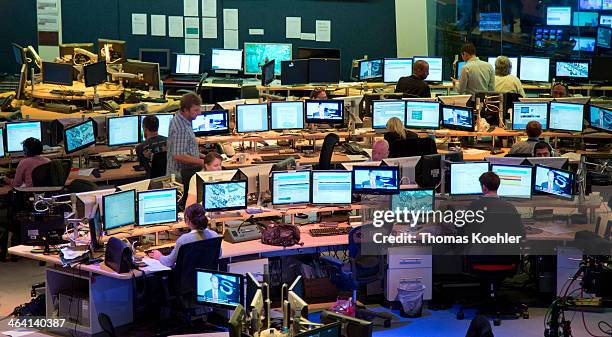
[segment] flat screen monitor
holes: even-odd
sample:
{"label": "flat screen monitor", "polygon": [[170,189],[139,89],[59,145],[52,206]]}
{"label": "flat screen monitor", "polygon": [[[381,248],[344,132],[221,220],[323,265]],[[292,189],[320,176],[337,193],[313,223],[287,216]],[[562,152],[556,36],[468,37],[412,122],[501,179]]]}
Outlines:
{"label": "flat screen monitor", "polygon": [[174,71],[175,74],[192,75],[196,75],[200,74],[200,62],[201,54],[176,54],[175,64]]}
{"label": "flat screen monitor", "polygon": [[372,101],[372,108],[373,120],[372,125],[374,129],[385,129],[387,124],[388,120],[394,117],[398,118],[405,125],[406,105],[406,101],[402,100],[381,100],[379,101]]}
{"label": "flat screen monitor", "polygon": [[229,132],[229,114],[228,110],[213,110],[211,111],[202,113],[202,114],[197,116],[192,122],[192,129],[197,137],[204,136],[214,135],[225,134]]}
{"label": "flat screen monitor", "polygon": [[4,158],[6,153],[5,154],[4,137],[4,129],[0,128],[0,158]]}
{"label": "flat screen monitor", "polygon": [[403,212],[404,208],[409,211],[433,211],[435,204],[435,189],[425,189],[417,188],[415,189],[401,189],[398,194],[392,196],[391,201],[391,210],[394,211],[400,210]]}
{"label": "flat screen monitor", "polygon": [[583,12],[575,11],[573,14],[573,26],[578,27],[597,27],[599,24],[599,12]]}
{"label": "flat screen monitor", "polygon": [[120,192],[102,196],[103,212],[103,222],[105,231],[112,231],[124,226],[130,226],[136,223],[135,197],[136,198],[135,190],[129,190]]}
{"label": "flat screen monitor", "polygon": [[480,31],[501,31],[502,21],[502,17],[500,12],[480,12],[479,27]]}
{"label": "flat screen monitor", "polygon": [[[519,63],[519,58],[517,57],[508,57],[511,63],[511,75],[518,77]],[[492,66],[495,71],[495,64],[497,57],[488,57],[488,63],[492,65]]]}
{"label": "flat screen monitor", "polygon": [[64,128],[64,146],[66,154],[72,153],[90,146],[95,144],[96,142],[94,121],[90,119],[90,120],[67,127]]}
{"label": "flat screen monitor", "polygon": [[141,76],[143,77],[126,79],[126,86],[130,87],[139,88],[146,90],[160,90],[160,72],[159,65],[155,63],[144,62],[132,60],[129,60],[123,64],[123,70],[127,73],[143,75]]}
{"label": "flat screen monitor", "polygon": [[612,0],[603,0],[602,3],[602,10],[612,10]]}
{"label": "flat screen monitor", "polygon": [[343,101],[335,100],[306,100],[305,104],[306,112],[306,123],[342,124],[344,120],[344,110]]}
{"label": "flat screen monitor", "polygon": [[300,130],[304,128],[304,103],[301,101],[288,101],[284,102],[270,102],[270,108],[271,130]]}
{"label": "flat screen monitor", "polygon": [[158,126],[158,134],[165,137],[168,137],[170,124],[173,118],[174,118],[174,114],[153,114],[149,115],[140,115],[141,135],[141,141],[145,141],[144,131],[144,127],[143,120],[148,116],[155,116],[158,120],[159,125]]}
{"label": "flat screen monitor", "polygon": [[139,60],[145,62],[151,63],[155,63],[159,64],[159,68],[166,71],[170,70],[170,49],[157,49],[139,48]]}
{"label": "flat screen monitor", "polygon": [[454,162],[450,164],[450,195],[474,195],[481,194],[482,191],[479,179],[482,174],[489,171],[489,162]]}
{"label": "flat screen monitor", "polygon": [[547,12],[546,21],[548,26],[567,26],[571,25],[571,15],[572,11],[571,7],[567,6],[547,6]]}
{"label": "flat screen monitor", "polygon": [[442,105],[442,126],[449,129],[468,131],[474,131],[473,117],[473,113],[472,108],[466,107],[460,107],[454,106]]}
{"label": "flat screen monitor", "polygon": [[245,105],[236,105],[236,128],[238,133],[257,132],[269,131],[268,114],[268,104],[245,104]]}
{"label": "flat screen monitor", "polygon": [[574,179],[574,174],[568,171],[540,165],[535,165],[535,175],[534,190],[540,193],[552,195],[566,199],[573,199]]}
{"label": "flat screen monitor", "polygon": [[142,192],[138,192],[137,196],[138,204],[138,225],[143,226],[158,224],[171,223],[177,222],[177,188],[171,188],[169,189],[154,190]]}
{"label": "flat screen monitor", "polygon": [[412,70],[413,62],[412,58],[385,58],[383,66],[383,82],[388,83],[397,83],[401,77],[406,77],[412,75]]}
{"label": "flat screen monitor", "polygon": [[576,132],[582,132],[584,123],[584,105],[577,103],[555,102],[554,101],[550,103],[549,118],[549,129],[556,130]]}
{"label": "flat screen monitor", "polygon": [[521,81],[544,82],[549,82],[550,76],[550,58],[544,57],[536,57],[524,56],[520,58],[520,63],[519,78]]}
{"label": "flat screen monitor", "polygon": [[309,60],[305,59],[301,60],[281,61],[281,84],[286,85],[305,84],[309,83]]}
{"label": "flat screen monitor", "polygon": [[501,197],[520,198],[527,199],[531,198],[532,193],[533,171],[533,167],[529,166],[509,165],[492,164],[491,167],[491,171],[499,176],[500,180],[500,185],[498,189],[497,194]]}
{"label": "flat screen monitor", "polygon": [[135,144],[139,144],[139,118],[138,114],[133,116],[128,116],[107,118],[107,140],[108,146],[117,146]]}
{"label": "flat screen monitor", "polygon": [[575,41],[575,44],[572,50],[574,51],[593,52],[595,51],[596,40],[595,37],[575,36],[571,36],[570,39]]}
{"label": "flat screen monitor", "polygon": [[490,164],[509,165],[520,165],[525,161],[525,157],[506,157],[488,156],[490,157],[485,157],[485,160],[489,162]]}
{"label": "flat screen monitor", "polygon": [[[611,27],[612,27],[612,15],[607,15],[601,14],[599,22],[600,26]],[[612,6],[612,1],[610,3]]]}
{"label": "flat screen monitor", "polygon": [[443,57],[413,57],[413,64],[420,60],[427,62],[429,66],[429,74],[425,81],[428,82],[442,82],[443,66]]}
{"label": "flat screen monitor", "polygon": [[206,211],[221,211],[246,209],[247,205],[247,193],[248,189],[247,185],[247,181],[227,181],[225,182],[208,182],[204,183],[203,194],[203,206]]}
{"label": "flat screen monitor", "polygon": [[329,324],[310,330],[294,335],[297,337],[341,337],[342,323],[338,322]]}
{"label": "flat screen monitor", "polygon": [[26,54],[23,47],[15,43],[12,43],[13,54],[18,67],[19,67],[26,62],[23,61],[26,60]]}
{"label": "flat screen monitor", "polygon": [[261,67],[261,84],[262,86],[266,86],[273,82],[275,77],[274,71],[276,62],[275,60],[271,60],[265,64]]}
{"label": "flat screen monitor", "polygon": [[106,62],[103,61],[83,66],[84,74],[84,82],[86,87],[92,87],[106,82],[107,78]]}
{"label": "flat screen monitor", "polygon": [[73,82],[73,68],[72,64],[62,63],[42,62],[43,83],[49,84],[53,84],[71,86]]}
{"label": "flat screen monitor", "polygon": [[589,121],[591,128],[592,128],[608,132],[612,132],[612,108],[607,108],[601,107],[594,105],[589,105]]}
{"label": "flat screen monitor", "polygon": [[5,124],[6,134],[6,138],[7,152],[11,153],[14,152],[22,152],[23,148],[22,143],[28,138],[32,137],[42,141],[42,136],[41,121],[35,121],[33,122],[11,122]]}
{"label": "flat screen monitor", "polygon": [[399,178],[399,167],[395,166],[380,166],[376,167],[368,166],[353,166],[353,193],[366,194],[395,194],[399,192],[400,179]]}
{"label": "flat screen monitor", "polygon": [[352,173],[349,171],[312,171],[312,204],[350,204],[352,201]]}
{"label": "flat screen monitor", "polygon": [[532,166],[539,165],[560,169],[566,168],[570,160],[566,157],[530,157],[525,159],[524,164],[527,165],[527,164]]}
{"label": "flat screen monitor", "polygon": [[243,70],[243,50],[239,49],[224,49],[212,48],[211,64],[211,68],[217,73],[237,73]]}
{"label": "flat screen monitor", "polygon": [[440,102],[434,102],[414,101],[408,100],[406,103],[406,114],[405,125],[407,128],[426,129],[440,129]]}
{"label": "flat screen monitor", "polygon": [[556,79],[588,79],[589,75],[589,70],[590,62],[587,60],[560,60],[556,62],[556,68],[555,75]]}
{"label": "flat screen monitor", "polygon": [[612,36],[612,30],[611,28],[603,27],[598,27],[597,32],[597,45],[598,47],[610,49],[612,46],[611,42]]}
{"label": "flat screen monitor", "polygon": [[196,301],[199,303],[227,309],[233,309],[240,305],[242,301],[244,284],[242,275],[223,272],[214,270],[196,269]]}
{"label": "flat screen monitor", "polygon": [[271,184],[272,204],[275,205],[282,205],[308,203],[310,201],[311,185],[311,171],[307,170],[302,170],[300,171],[272,172]]}
{"label": "flat screen monitor", "polygon": [[339,83],[341,78],[340,65],[340,59],[329,59],[311,58],[309,61],[309,83]]}
{"label": "flat screen monitor", "polygon": [[326,48],[314,48],[298,47],[296,60],[297,59],[323,58],[328,58],[341,59],[341,53],[340,49]]}
{"label": "flat screen monitor", "polygon": [[602,0],[579,0],[579,7],[577,7],[581,10],[602,10]]}
{"label": "flat screen monitor", "polygon": [[244,73],[248,75],[256,75],[261,73],[261,68],[267,61],[275,60],[275,75],[281,75],[281,62],[291,60],[292,58],[292,44],[270,43],[250,43],[246,42],[244,45],[245,69]]}
{"label": "flat screen monitor", "polygon": [[525,130],[527,125],[531,121],[538,121],[542,126],[543,131],[548,128],[548,103],[542,102],[515,102],[513,106],[512,117],[512,130]]}
{"label": "flat screen monitor", "polygon": [[612,82],[612,56],[593,56],[591,59],[591,71],[590,80],[600,82]]}
{"label": "flat screen monitor", "polygon": [[379,79],[382,79],[383,75],[383,59],[374,59],[372,60],[363,60],[359,62],[359,80],[364,81],[371,81]]}

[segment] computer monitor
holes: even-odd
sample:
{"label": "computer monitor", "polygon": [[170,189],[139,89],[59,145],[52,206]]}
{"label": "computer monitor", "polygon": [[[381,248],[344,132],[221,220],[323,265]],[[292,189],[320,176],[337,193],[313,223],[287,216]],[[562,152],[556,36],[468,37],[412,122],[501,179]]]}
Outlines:
{"label": "computer monitor", "polygon": [[534,191],[543,194],[553,195],[565,199],[573,199],[574,183],[574,173],[567,171],[550,167],[539,165],[535,165],[535,174]]}
{"label": "computer monitor", "polygon": [[594,52],[595,50],[596,41],[595,37],[577,36],[572,36],[571,35],[570,40],[574,40],[576,42],[575,45],[572,50],[574,51],[589,52]]}
{"label": "computer monitor", "polygon": [[399,173],[399,168],[395,166],[380,166],[376,167],[364,166],[353,166],[353,193],[368,194],[394,194],[398,193],[400,184]]}
{"label": "computer monitor", "polygon": [[94,121],[90,119],[90,120],[67,127],[64,128],[64,147],[66,154],[72,153],[80,150],[95,144],[96,142]]}
{"label": "computer monitor", "polygon": [[306,116],[305,118],[307,123],[339,124],[344,123],[344,110],[343,101],[333,100],[306,100],[305,104],[306,110]]}
{"label": "computer monitor", "polygon": [[262,86],[266,86],[273,82],[275,77],[274,74],[276,60],[272,60],[264,64],[261,68],[261,84]]}
{"label": "computer monitor", "polygon": [[242,275],[223,272],[215,270],[196,269],[196,301],[199,303],[227,309],[233,309],[242,303],[243,279]]}
{"label": "computer monitor", "polygon": [[594,105],[589,105],[589,123],[591,128],[607,132],[612,132],[612,108],[607,108],[601,107]]}
{"label": "computer monitor", "polygon": [[491,164],[504,165],[520,165],[524,162],[525,158],[523,157],[506,157],[488,156],[490,157],[485,157],[484,159]]}
{"label": "computer monitor", "polygon": [[73,80],[73,68],[72,64],[62,63],[42,62],[43,83],[48,84],[54,84],[61,85],[72,86]]}
{"label": "computer monitor", "polygon": [[597,27],[599,24],[599,12],[585,12],[575,11],[573,14],[573,26],[578,27]]}
{"label": "computer monitor", "polygon": [[305,84],[309,83],[309,62],[309,59],[299,60],[281,61],[281,85],[286,85]]}
{"label": "computer monitor", "polygon": [[205,112],[197,116],[192,122],[192,128],[196,136],[200,137],[203,136],[216,135],[225,134],[229,132],[229,114],[228,110],[212,110],[214,111]]}
{"label": "computer monitor", "polygon": [[84,82],[86,87],[92,87],[106,82],[107,78],[106,62],[104,61],[86,65],[83,67],[84,73]]}
{"label": "computer monitor", "polygon": [[501,31],[502,23],[502,19],[501,12],[479,12],[479,29],[481,32],[488,31]]}
{"label": "computer monitor", "polygon": [[102,196],[104,232],[105,230],[107,234],[116,232],[121,229],[125,229],[125,227],[130,226],[136,223],[135,196],[136,198],[135,190],[129,190]]}
{"label": "computer monitor", "polygon": [[205,182],[203,190],[203,205],[205,210],[209,212],[246,209],[247,205],[247,193],[248,189],[247,185],[247,181],[231,181],[227,182]]}
{"label": "computer monitor", "polygon": [[412,75],[413,62],[412,58],[385,58],[383,62],[383,82],[388,83],[397,83],[401,77],[406,77]]}
{"label": "computer monitor", "polygon": [[406,112],[405,125],[407,128],[420,129],[440,129],[440,104],[437,102],[431,102],[408,100],[406,102]]}
{"label": "computer monitor", "polygon": [[533,166],[537,165],[541,165],[561,169],[566,168],[570,160],[566,157],[530,157],[525,159],[524,164]]}
{"label": "computer monitor", "polygon": [[19,68],[22,64],[26,63],[27,56],[26,55],[25,48],[16,43],[12,43],[12,48],[14,57],[16,62]]}
{"label": "computer monitor", "polygon": [[586,60],[557,60],[556,65],[555,78],[559,80],[568,79],[566,80],[581,79],[588,79],[589,75],[589,71],[590,61]]}
{"label": "computer monitor", "polygon": [[311,58],[309,61],[309,82],[317,84],[318,83],[339,83],[341,78],[341,72],[340,59],[333,59]]}
{"label": "computer monitor", "polygon": [[342,324],[340,322],[336,322],[312,329],[295,335],[297,337],[341,337]]}
{"label": "computer monitor", "polygon": [[457,78],[459,78],[461,74],[461,70],[466,63],[465,61],[459,61],[458,63],[457,61],[456,73],[453,75]]}
{"label": "computer monitor", "polygon": [[368,166],[373,167],[373,166],[377,167],[381,165],[383,161],[368,161],[366,162],[347,162],[341,163],[341,165],[343,169],[348,171],[352,171],[353,167],[356,166]]}
{"label": "computer monitor", "polygon": [[290,313],[290,319],[293,320],[300,319],[300,317],[304,318],[308,318],[308,305],[299,295],[292,291],[288,291],[288,298]]}
{"label": "computer monitor", "polygon": [[8,122],[5,124],[6,134],[6,146],[7,152],[11,153],[18,152],[22,152],[23,148],[22,144],[25,139],[32,137],[42,141],[41,121],[34,121],[32,122]]}
{"label": "computer monitor", "polygon": [[243,322],[246,322],[245,315],[245,310],[243,306],[238,304],[234,310],[228,322],[228,327],[229,337],[242,337],[243,327]]}
{"label": "computer monitor", "polygon": [[521,56],[520,61],[519,78],[521,81],[542,82],[549,82],[550,78],[550,58],[543,57]]}
{"label": "computer monitor", "polygon": [[378,80],[382,79],[383,75],[383,59],[374,59],[372,60],[363,60],[359,62],[359,81],[371,81]]}
{"label": "computer monitor", "polygon": [[239,170],[233,169],[235,170],[210,171],[202,171],[196,172],[197,177],[203,182],[214,182],[229,181],[233,179],[238,171]]}
{"label": "computer monitor", "polygon": [[612,29],[607,27],[598,27],[597,30],[597,46],[603,48],[609,49],[612,48],[611,40],[612,38]]}
{"label": "computer monitor", "polygon": [[134,144],[139,144],[139,118],[138,114],[133,116],[113,117],[107,119],[107,142],[108,146],[118,146]]}
{"label": "computer monitor", "polygon": [[[511,75],[517,76],[518,78],[519,62],[519,58],[517,57],[507,57],[510,61],[511,65]],[[492,66],[495,71],[495,64],[497,57],[488,57],[488,63],[492,65]]]}
{"label": "computer monitor", "polygon": [[292,58],[292,44],[272,43],[253,43],[245,42],[244,45],[245,68],[244,73],[247,75],[256,75],[261,73],[260,67],[264,65],[267,61],[275,60],[275,75],[281,75],[281,62],[291,60]]}
{"label": "computer monitor", "polygon": [[549,120],[549,129],[554,130],[577,132],[582,132],[584,124],[584,104],[573,103],[557,102],[554,101],[550,103]]}
{"label": "computer monitor", "polygon": [[19,243],[30,246],[43,246],[45,251],[40,251],[40,253],[47,253],[50,247],[66,243],[63,237],[66,230],[66,226],[63,214],[51,214],[47,212],[36,212],[34,211],[22,216],[22,219],[20,227],[21,239]]}
{"label": "computer monitor", "polygon": [[605,10],[612,10],[612,0],[603,0],[602,3],[602,9]]}
{"label": "computer monitor", "polygon": [[252,301],[247,303],[249,308],[250,320],[250,335],[255,335],[259,333],[263,328],[263,321],[265,318],[264,304],[265,305],[263,293],[263,289],[257,289],[253,297]]}
{"label": "computer monitor", "polygon": [[612,82],[612,56],[593,56],[591,59],[591,69],[590,80],[598,82]]}
{"label": "computer monitor", "polygon": [[567,6],[548,6],[547,9],[546,24],[549,26],[567,26],[571,25],[571,15],[572,11],[571,7]]}
{"label": "computer monitor", "polygon": [[248,194],[258,193],[264,193],[270,191],[269,179],[270,173],[274,164],[259,164],[240,168],[239,170],[244,176],[248,182]]}
{"label": "computer monitor", "polygon": [[76,201],[75,217],[80,218],[87,218],[89,219],[94,217],[94,212],[101,209],[102,201],[102,196],[112,194],[116,192],[116,188],[110,188],[108,189],[91,191],[87,192],[75,193]]}
{"label": "computer monitor", "polygon": [[155,63],[159,64],[159,68],[166,71],[170,70],[170,49],[159,49],[139,48],[139,60],[145,62],[151,63]]}
{"label": "computer monitor", "polygon": [[352,201],[352,174],[348,171],[312,171],[312,204],[326,204],[331,205],[336,204],[349,205]]}
{"label": "computer monitor", "polygon": [[578,8],[581,10],[602,10],[602,0],[579,0],[579,3]]}
{"label": "computer monitor", "polygon": [[399,210],[403,211],[405,209],[409,211],[433,211],[435,206],[435,189],[417,188],[413,188],[411,189],[401,189],[398,194],[393,195],[391,199],[391,210],[395,211]]}
{"label": "computer monitor", "polygon": [[271,183],[272,205],[283,205],[307,203],[310,202],[311,186],[311,171],[307,170],[299,170],[301,171],[271,172]]}
{"label": "computer monitor", "polygon": [[386,129],[386,127],[388,120],[394,117],[398,118],[405,125],[406,111],[406,102],[402,100],[378,100],[376,101],[372,101],[372,125],[374,129]]}
{"label": "computer monitor", "polygon": [[425,81],[428,82],[442,82],[443,66],[443,57],[416,57],[416,55],[413,59],[413,66],[417,61],[422,60],[429,64],[429,74]]}
{"label": "computer monitor", "polygon": [[240,133],[257,132],[269,131],[268,114],[268,108],[267,104],[245,104],[236,106],[236,131]]}
{"label": "computer monitor", "polygon": [[450,166],[450,195],[474,195],[481,194],[482,191],[479,179],[482,174],[489,171],[489,162],[454,162],[449,164]]}
{"label": "computer monitor", "polygon": [[466,95],[454,95],[442,96],[438,96],[439,101],[446,105],[452,106],[465,107],[469,104],[468,103],[472,97],[472,95],[468,94]]}
{"label": "computer monitor", "polygon": [[472,108],[444,105],[442,105],[442,126],[446,128],[455,130],[474,131],[473,112]]}
{"label": "computer monitor", "polygon": [[515,102],[513,106],[512,117],[512,130],[525,130],[527,125],[531,121],[538,121],[542,126],[543,131],[548,128],[548,103],[544,102]]}
{"label": "computer monitor", "polygon": [[177,188],[171,188],[169,189],[165,189],[142,192],[138,192],[138,225],[143,226],[168,223],[174,223],[178,221],[177,214]]}
{"label": "computer monitor", "polygon": [[298,275],[290,285],[289,284],[288,291],[289,293],[289,291],[294,293],[298,296],[302,298],[305,296],[304,281],[302,275]]}
{"label": "computer monitor", "polygon": [[5,156],[4,136],[4,129],[0,128],[0,158],[4,158]]}
{"label": "computer monitor", "polygon": [[388,166],[398,166],[400,170],[400,181],[404,179],[408,179],[408,184],[411,184],[415,182],[416,171],[416,167],[418,164],[421,158],[420,156],[413,156],[409,157],[389,158],[383,160],[383,163]]}
{"label": "computer monitor", "polygon": [[227,73],[236,74],[243,70],[243,49],[226,49],[212,48],[211,65],[211,69],[220,74],[223,73]]}
{"label": "computer monitor", "polygon": [[301,101],[286,101],[284,102],[270,102],[270,108],[271,130],[300,130],[304,128],[304,103]]}
{"label": "computer monitor", "polygon": [[314,48],[298,47],[296,59],[301,59],[322,58],[326,58],[341,59],[341,49],[325,48]]}
{"label": "computer monitor", "polygon": [[491,171],[499,176],[500,180],[500,185],[498,189],[497,194],[501,197],[528,199],[531,198],[533,177],[533,167],[529,166],[507,165],[493,164],[491,167]]}
{"label": "computer monitor", "polygon": [[[611,27],[612,29],[612,15],[607,14],[604,14],[600,15],[600,19],[599,22],[600,26],[609,27]],[[611,4],[612,6],[612,1]]]}
{"label": "computer monitor", "polygon": [[144,179],[142,180],[125,184],[117,186],[118,191],[123,191],[134,190],[137,192],[144,192],[149,190],[151,179]]}
{"label": "computer monitor", "polygon": [[263,291],[263,289],[262,285],[257,279],[253,273],[249,272],[245,273],[246,285],[245,303],[249,304],[252,303],[255,298],[256,294],[258,290]]}
{"label": "computer monitor", "polygon": [[184,75],[200,75],[200,65],[201,59],[200,61],[201,55],[199,54],[176,54],[174,70],[173,74]]}
{"label": "computer monitor", "polygon": [[140,119],[141,141],[145,141],[143,120],[148,116],[153,116],[157,117],[159,123],[158,130],[158,134],[165,137],[168,137],[169,131],[170,123],[174,117],[174,114],[153,114],[149,115],[140,115]]}
{"label": "computer monitor", "polygon": [[159,64],[132,60],[129,60],[123,64],[123,70],[127,73],[142,75],[142,78],[131,78],[126,80],[127,86],[147,90],[160,90],[160,71]]}

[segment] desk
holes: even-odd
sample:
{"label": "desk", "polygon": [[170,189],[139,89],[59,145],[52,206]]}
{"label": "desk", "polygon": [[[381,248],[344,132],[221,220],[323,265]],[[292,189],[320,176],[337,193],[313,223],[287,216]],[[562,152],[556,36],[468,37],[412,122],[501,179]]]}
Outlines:
{"label": "desk", "polygon": [[[257,162],[256,159],[260,159],[266,155],[277,155],[278,153],[263,153],[261,154],[246,154],[246,160],[244,163],[240,163],[237,159],[233,159],[230,161],[226,161],[222,163],[224,169],[235,169],[252,165],[257,165],[262,163]],[[283,153],[282,155],[292,156],[291,155],[296,156],[296,163],[302,165],[313,165],[318,164],[319,160],[319,155],[312,157],[306,157],[304,156],[300,157],[300,153],[288,154]],[[369,159],[364,157],[365,158],[358,160],[352,159],[343,153],[334,152],[332,155],[331,162],[335,164],[346,162],[352,162],[365,161]]]}
{"label": "desk", "polygon": [[[94,87],[85,87],[85,83],[78,81],[74,81],[72,86],[68,86],[49,84],[38,84],[34,85],[34,91],[31,86],[26,87],[25,92],[31,94],[31,97],[46,100],[60,100],[79,101],[94,100]],[[112,83],[105,83],[107,84],[100,85],[96,87],[98,98],[110,98],[118,96],[123,93],[123,86]],[[82,91],[85,93],[81,96],[69,96],[53,94],[50,92],[53,90],[63,90]]]}

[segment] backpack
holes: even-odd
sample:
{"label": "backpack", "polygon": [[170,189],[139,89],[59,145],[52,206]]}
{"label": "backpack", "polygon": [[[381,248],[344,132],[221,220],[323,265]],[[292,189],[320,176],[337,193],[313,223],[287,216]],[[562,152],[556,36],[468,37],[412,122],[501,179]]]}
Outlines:
{"label": "backpack", "polygon": [[286,247],[295,245],[300,243],[300,232],[298,227],[293,225],[287,224],[276,224],[269,226],[260,226],[261,235],[261,239],[262,243],[269,245]]}

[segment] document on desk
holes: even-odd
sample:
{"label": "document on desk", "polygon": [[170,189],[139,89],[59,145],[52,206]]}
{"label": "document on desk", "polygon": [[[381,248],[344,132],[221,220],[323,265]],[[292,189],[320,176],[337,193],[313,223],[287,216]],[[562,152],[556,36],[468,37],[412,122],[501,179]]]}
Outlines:
{"label": "document on desk", "polygon": [[78,174],[78,176],[90,176],[93,172],[94,169],[92,168],[88,168],[90,169],[79,169]]}
{"label": "document on desk", "polygon": [[540,228],[544,231],[553,234],[563,234],[575,232],[575,230],[567,227],[566,225],[551,225],[553,226],[542,227]]}
{"label": "document on desk", "polygon": [[171,270],[171,268],[164,265],[159,261],[148,257],[144,257],[142,260],[146,265],[147,266],[140,269],[146,273],[150,273],[162,271],[167,271]]}

